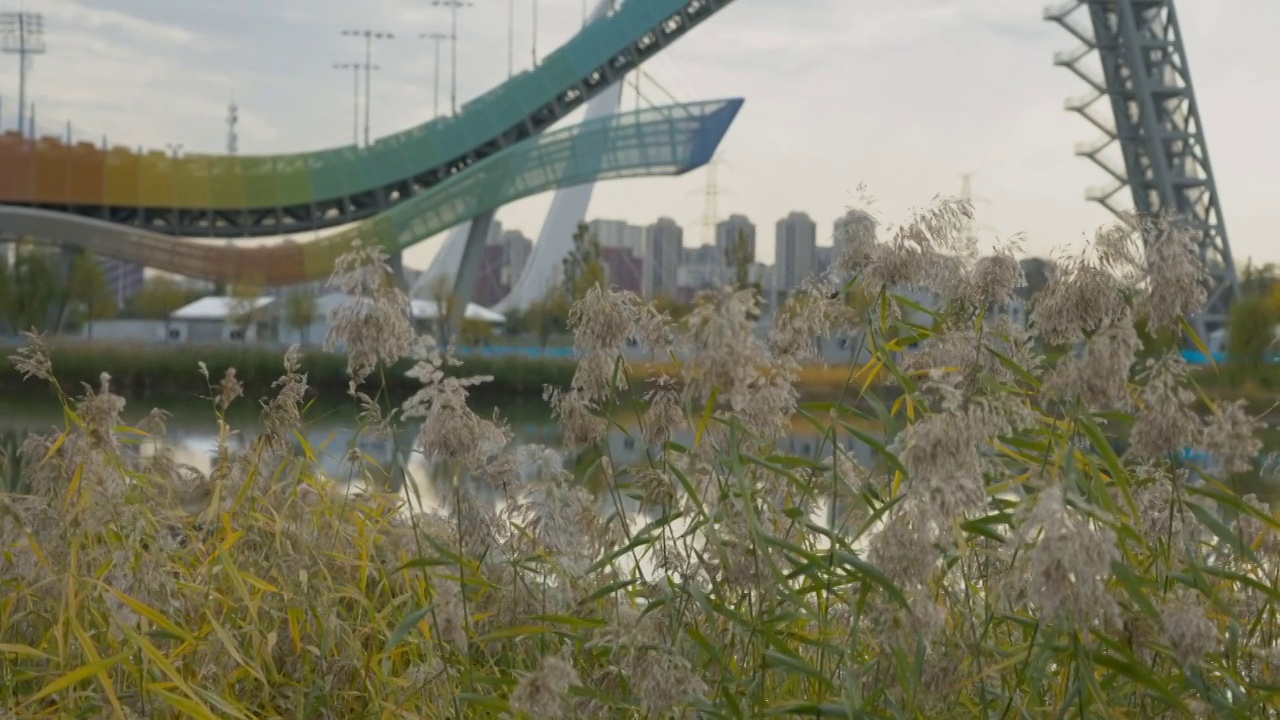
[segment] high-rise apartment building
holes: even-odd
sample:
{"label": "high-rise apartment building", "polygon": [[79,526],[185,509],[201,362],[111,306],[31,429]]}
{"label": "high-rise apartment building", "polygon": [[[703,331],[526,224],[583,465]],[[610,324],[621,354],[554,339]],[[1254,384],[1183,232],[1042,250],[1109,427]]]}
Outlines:
{"label": "high-rise apartment building", "polygon": [[813,273],[816,275],[825,275],[834,263],[835,259],[834,247],[830,246],[819,245],[815,247]]}
{"label": "high-rise apartment building", "polygon": [[800,212],[793,212],[785,218],[777,222],[775,240],[774,289],[780,293],[791,293],[814,273],[814,265],[816,245],[816,224],[807,214]]}
{"label": "high-rise apartment building", "polygon": [[609,285],[617,289],[640,294],[642,290],[644,261],[629,249],[624,247],[601,247],[601,260],[604,267]]}
{"label": "high-rise apartment building", "polygon": [[589,230],[602,248],[624,248],[631,251],[636,258],[643,258],[645,251],[645,228],[629,224],[624,221],[595,219],[588,223]]}
{"label": "high-rise apartment building", "polygon": [[644,243],[642,269],[642,293],[647,298],[664,297],[676,298],[678,294],[678,285],[679,272],[683,254],[683,228],[670,218],[661,218],[644,230]]}
{"label": "high-rise apartment building", "polygon": [[518,230],[508,230],[489,235],[483,252],[474,293],[474,301],[483,306],[492,306],[508,294],[522,272],[532,249],[532,242]]}

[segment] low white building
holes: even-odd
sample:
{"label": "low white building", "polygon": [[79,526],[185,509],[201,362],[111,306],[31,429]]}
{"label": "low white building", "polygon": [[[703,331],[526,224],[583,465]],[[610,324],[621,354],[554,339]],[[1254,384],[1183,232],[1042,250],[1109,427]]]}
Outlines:
{"label": "low white building", "polygon": [[164,343],[168,340],[170,329],[168,321],[151,319],[129,319],[106,319],[87,322],[79,329],[79,336],[88,340],[116,342]]}
{"label": "low white building", "polygon": [[[329,318],[331,313],[345,304],[354,301],[351,296],[338,292],[331,292],[315,299],[314,321],[303,327],[294,327],[284,316],[283,307],[279,313],[278,338],[283,344],[320,345],[324,343],[329,331]],[[411,317],[420,332],[433,332],[440,317],[440,311],[436,302],[431,300],[411,300]],[[494,325],[501,325],[507,321],[503,315],[473,303],[469,303],[464,312],[464,319],[484,322]]]}
{"label": "low white building", "polygon": [[273,306],[278,301],[269,295],[250,299],[221,296],[208,296],[182,307],[170,314],[168,336],[171,341],[184,342],[253,342],[267,335],[274,324]]}
{"label": "low white building", "polygon": [[[434,300],[411,300],[411,315],[415,321],[437,322],[442,314],[439,307]],[[480,321],[494,325],[500,325],[506,323],[506,318],[501,314],[473,303],[468,303],[463,314],[464,320]]]}

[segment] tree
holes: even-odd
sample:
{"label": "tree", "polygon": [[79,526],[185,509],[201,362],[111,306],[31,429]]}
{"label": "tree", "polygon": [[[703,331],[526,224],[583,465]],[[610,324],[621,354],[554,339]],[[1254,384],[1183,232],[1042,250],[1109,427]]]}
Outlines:
{"label": "tree", "polygon": [[[735,289],[745,289],[751,285],[750,276],[750,270],[755,258],[746,231],[742,228],[738,228],[734,237],[725,249],[725,265],[733,271],[733,285]],[[755,287],[760,290],[757,282]]]}
{"label": "tree", "polygon": [[145,280],[142,288],[131,300],[128,306],[128,312],[140,318],[166,320],[173,312],[197,299],[203,294],[199,291],[184,287],[176,279],[166,276],[158,276]]}
{"label": "tree", "polygon": [[527,311],[514,308],[507,311],[505,315],[504,332],[510,336],[518,336],[530,330],[530,326]]}
{"label": "tree", "polygon": [[490,324],[481,320],[465,319],[461,322],[460,333],[461,339],[464,345],[473,347],[481,345],[490,340],[493,334],[493,329]]}
{"label": "tree", "polygon": [[1257,377],[1276,338],[1277,315],[1270,297],[1264,295],[1255,294],[1242,297],[1231,307],[1228,322],[1226,346],[1230,366],[1238,381]]}
{"label": "tree", "polygon": [[539,348],[545,351],[550,337],[561,323],[563,302],[561,302],[563,295],[558,289],[554,289],[543,299],[533,303],[525,310],[525,321],[535,334],[539,342]]}
{"label": "tree", "polygon": [[608,280],[598,239],[590,231],[587,223],[579,223],[573,237],[573,247],[562,261],[562,282],[561,287],[569,302],[578,300],[585,296],[588,290],[595,285],[608,286]]}
{"label": "tree", "polygon": [[1015,294],[1025,301],[1030,301],[1047,285],[1049,277],[1053,269],[1053,263],[1049,260],[1037,257],[1025,258],[1020,263],[1026,282],[1024,286],[1015,289]]}
{"label": "tree", "polygon": [[1268,263],[1260,267],[1254,266],[1250,260],[1241,273],[1240,278],[1241,294],[1248,296],[1267,296],[1272,295],[1274,290],[1280,282],[1280,269],[1274,263]]}
{"label": "tree", "polygon": [[252,283],[242,283],[231,287],[228,320],[240,329],[242,341],[248,339],[248,329],[257,325],[262,321],[262,311],[257,301],[262,297],[262,290]]}
{"label": "tree", "polygon": [[14,262],[10,265],[6,258],[0,258],[0,310],[11,334],[34,328],[45,329],[49,322],[52,308],[59,299],[61,290],[55,267],[55,260],[51,251],[42,247],[24,247],[20,244],[16,249]]}
{"label": "tree", "polygon": [[109,286],[105,275],[95,256],[89,252],[81,252],[75,257],[68,278],[67,301],[78,309],[78,318],[86,323],[87,335],[92,338],[93,320],[110,318],[118,311],[118,303]]}
{"label": "tree", "polygon": [[455,301],[455,296],[452,283],[448,277],[438,276],[430,282],[427,289],[428,299],[434,303],[436,308],[436,317],[435,321],[437,340],[440,344],[447,347],[450,343],[452,331],[450,320]]}
{"label": "tree", "polygon": [[668,315],[672,320],[677,322],[682,320],[690,314],[693,308],[689,305],[669,296],[663,295],[659,295],[653,299],[653,305],[657,311]]}
{"label": "tree", "polygon": [[288,326],[301,334],[301,341],[303,345],[309,344],[309,331],[311,326],[318,318],[318,311],[315,297],[309,293],[296,289],[287,296],[285,310],[285,321]]}

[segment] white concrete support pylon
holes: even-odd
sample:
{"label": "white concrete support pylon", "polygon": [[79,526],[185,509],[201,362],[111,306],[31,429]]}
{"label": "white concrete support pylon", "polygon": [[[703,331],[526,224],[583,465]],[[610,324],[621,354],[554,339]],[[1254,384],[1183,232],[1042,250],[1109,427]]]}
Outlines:
{"label": "white concrete support pylon", "polygon": [[474,297],[475,288],[483,258],[485,245],[495,213],[490,210],[474,218],[467,224],[468,230],[456,276],[450,293],[451,297],[449,306],[440,310],[448,313],[446,324],[449,338],[440,338],[449,343],[460,331],[465,309]]}
{"label": "white concrete support pylon", "polygon": [[[555,274],[562,259],[572,247],[572,236],[577,224],[585,219],[594,188],[594,182],[556,191],[546,219],[523,270],[509,294],[495,305],[493,309],[504,313],[512,309],[522,309],[542,298],[555,280]],[[431,287],[436,278],[445,277],[452,281],[459,274],[472,223],[459,224],[449,232],[440,250],[427,270],[420,274],[410,294],[416,297]],[[615,114],[620,107],[624,83],[619,80],[589,101],[586,107],[584,121]],[[587,20],[588,25],[604,17],[620,4],[617,0],[600,0]]]}

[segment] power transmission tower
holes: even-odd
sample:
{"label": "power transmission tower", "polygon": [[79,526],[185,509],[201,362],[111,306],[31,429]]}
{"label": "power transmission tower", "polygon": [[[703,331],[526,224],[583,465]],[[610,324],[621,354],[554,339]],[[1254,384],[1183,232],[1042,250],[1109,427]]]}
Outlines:
{"label": "power transmission tower", "polygon": [[457,53],[458,31],[458,10],[465,7],[472,7],[473,3],[468,0],[433,0],[431,5],[436,6],[450,7],[451,13],[451,113],[456,115],[457,111]]}
{"label": "power transmission tower", "polygon": [[229,155],[235,155],[238,150],[238,141],[237,126],[239,121],[238,114],[238,108],[233,98],[228,108],[228,114],[226,120],[228,126],[227,145],[227,151]]}
{"label": "power transmission tower", "polygon": [[341,35],[351,37],[364,37],[366,46],[366,52],[364,65],[365,73],[365,126],[364,139],[366,147],[371,144],[370,131],[371,78],[372,64],[372,45],[375,40],[390,40],[395,38],[392,33],[365,29],[363,30],[343,30]]}
{"label": "power transmission tower", "polygon": [[718,202],[721,195],[733,193],[719,186],[718,172],[721,165],[728,164],[718,156],[712,159],[706,166],[706,186],[702,192],[704,199],[704,210],[701,222],[703,229],[702,245],[713,245],[716,239],[715,234],[717,225],[721,219],[719,215]]}
{"label": "power transmission tower", "polygon": [[[973,195],[972,180],[975,176],[974,172],[961,175],[961,186],[960,199],[968,203],[975,208],[979,203],[990,207],[991,203],[987,198]],[[995,228],[989,225],[979,222],[975,222],[972,218],[965,221],[964,238],[976,242],[978,232],[994,232]]]}
{"label": "power transmission tower", "polygon": [[26,91],[27,75],[33,55],[45,54],[43,17],[40,13],[18,12],[0,12],[0,50],[7,54],[15,54],[19,56],[19,84],[18,113],[19,127],[26,135]]}

